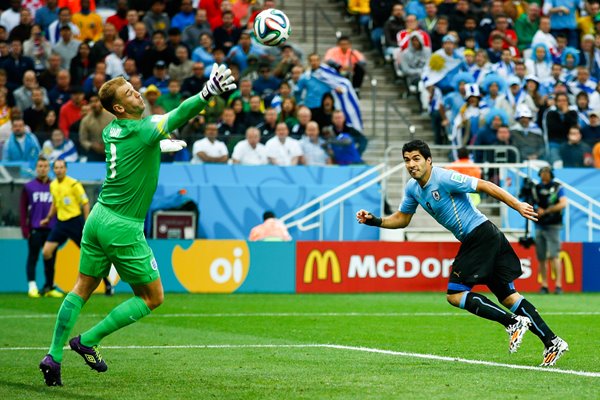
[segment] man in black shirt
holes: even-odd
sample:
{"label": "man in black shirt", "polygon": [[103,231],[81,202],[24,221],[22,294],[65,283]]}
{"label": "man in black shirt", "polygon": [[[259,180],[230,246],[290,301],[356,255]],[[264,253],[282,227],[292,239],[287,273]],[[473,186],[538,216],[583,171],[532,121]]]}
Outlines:
{"label": "man in black shirt", "polygon": [[562,211],[568,203],[564,193],[564,190],[560,184],[554,181],[554,175],[551,167],[544,167],[538,172],[541,182],[534,187],[533,194],[533,204],[538,214],[538,220],[536,223],[536,254],[538,259],[542,283],[540,293],[545,294],[549,293],[548,286],[548,260],[552,270],[555,274],[556,279],[555,290],[556,295],[562,293],[562,266],[559,259],[560,247],[560,233],[562,226]]}
{"label": "man in black shirt", "polygon": [[207,80],[205,76],[205,65],[201,62],[195,62],[192,67],[192,76],[184,79],[180,90],[183,96],[186,98],[200,92]]}

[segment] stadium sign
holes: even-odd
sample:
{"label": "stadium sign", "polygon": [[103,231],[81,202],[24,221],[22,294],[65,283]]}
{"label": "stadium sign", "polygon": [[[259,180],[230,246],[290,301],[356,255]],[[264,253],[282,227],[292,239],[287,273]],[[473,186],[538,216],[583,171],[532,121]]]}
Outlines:
{"label": "stadium sign", "polygon": [[237,290],[244,282],[249,272],[250,260],[250,253],[246,241],[240,240],[221,240],[217,241],[203,240],[194,240],[187,250],[178,245],[173,249],[171,261],[175,275],[182,286],[190,292],[195,293],[231,293]]}
{"label": "stadium sign", "polygon": [[337,255],[331,250],[326,250],[322,252],[318,250],[312,250],[307,257],[304,269],[304,275],[303,282],[307,283],[311,283],[313,279],[313,271],[316,265],[317,275],[317,279],[322,280],[328,280],[328,270],[331,270],[331,281],[334,283],[341,283],[341,274],[339,261]]}
{"label": "stadium sign", "polygon": [[[404,242],[400,243],[380,242],[298,242],[296,257],[296,289],[298,293],[346,292],[445,291],[454,257],[458,250],[459,243],[442,243]],[[565,291],[581,291],[581,244],[565,243],[561,252],[561,260],[564,266]],[[524,249],[515,244],[515,249],[521,261],[523,274],[516,284],[518,289],[525,292],[539,290],[538,266],[533,249]]]}

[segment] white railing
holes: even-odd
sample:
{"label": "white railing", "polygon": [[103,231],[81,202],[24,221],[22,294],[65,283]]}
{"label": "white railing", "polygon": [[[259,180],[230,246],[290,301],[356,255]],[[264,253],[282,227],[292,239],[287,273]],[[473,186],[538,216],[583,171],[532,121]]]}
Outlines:
{"label": "white railing", "polygon": [[[312,200],[295,210],[281,217],[287,228],[297,227],[300,231],[306,231],[319,228],[319,240],[323,240],[323,214],[332,207],[339,205],[349,198],[378,183],[387,176],[396,172],[404,166],[402,164],[390,169],[381,175],[379,174],[368,181],[340,196],[328,202],[332,196],[336,195],[345,189],[356,184],[369,176],[379,172],[384,169],[385,163],[381,163],[376,166],[371,168],[341,185]],[[340,206],[339,240],[343,240],[344,223],[343,212],[343,206]],[[318,204],[318,209],[294,221],[288,222],[291,218]],[[319,220],[308,225],[307,223],[319,216]]]}

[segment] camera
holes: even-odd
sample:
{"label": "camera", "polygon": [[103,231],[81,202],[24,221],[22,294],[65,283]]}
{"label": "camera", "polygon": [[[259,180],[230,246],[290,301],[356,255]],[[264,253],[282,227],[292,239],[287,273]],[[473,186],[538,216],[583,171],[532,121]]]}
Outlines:
{"label": "camera", "polygon": [[[534,200],[534,196],[533,192],[535,189],[535,184],[530,178],[525,178],[519,194],[519,198],[523,199],[526,203],[532,204]],[[526,224],[525,235],[524,237],[520,237],[518,241],[521,246],[527,249],[535,244],[534,238],[529,235],[529,222],[527,219]]]}
{"label": "camera", "polygon": [[523,236],[525,237],[520,237],[518,241],[519,244],[526,249],[527,249],[535,244],[535,240],[533,237],[529,236]]}
{"label": "camera", "polygon": [[532,203],[534,198],[533,193],[534,188],[535,190],[535,184],[532,180],[528,178],[524,178],[524,180],[519,194],[519,198],[523,199],[523,201],[524,201],[531,204]]}

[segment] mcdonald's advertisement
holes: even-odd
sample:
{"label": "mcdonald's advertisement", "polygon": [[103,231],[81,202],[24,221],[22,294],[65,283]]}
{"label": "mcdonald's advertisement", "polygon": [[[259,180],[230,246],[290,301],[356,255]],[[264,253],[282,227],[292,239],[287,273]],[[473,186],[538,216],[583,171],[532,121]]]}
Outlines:
{"label": "mcdonald's advertisement", "polygon": [[[148,240],[156,259],[165,291],[170,292],[211,293],[345,293],[430,291],[445,292],[453,261],[459,247],[459,243],[387,242],[248,242],[244,240],[172,240]],[[563,268],[563,289],[567,292],[600,292],[600,270],[599,265],[600,243],[563,243],[559,259]],[[0,292],[27,292],[26,265],[28,250],[27,241],[20,239],[2,239],[0,243],[0,253],[3,259],[0,265]],[[68,241],[57,253],[55,284],[66,293],[71,290],[77,277],[79,265],[79,247]],[[525,249],[513,243],[520,260],[523,274],[515,283],[518,290],[525,292],[537,292],[540,286],[539,268],[534,249]],[[131,292],[128,284],[120,280],[117,268],[113,267],[108,277],[118,292]],[[44,285],[44,269],[40,254],[36,270],[36,280],[39,288]],[[102,293],[104,289],[102,283],[96,292]]]}
{"label": "mcdonald's advertisement", "polygon": [[[445,291],[454,258],[458,251],[460,243],[398,242],[298,242],[296,250],[296,292],[301,293],[347,293],[380,292]],[[563,243],[560,258],[564,272],[563,287],[565,291],[582,292],[582,243]],[[536,292],[540,286],[539,269],[534,248],[525,249],[514,244],[515,250],[520,259],[523,274],[515,283],[518,290],[525,292]]]}

